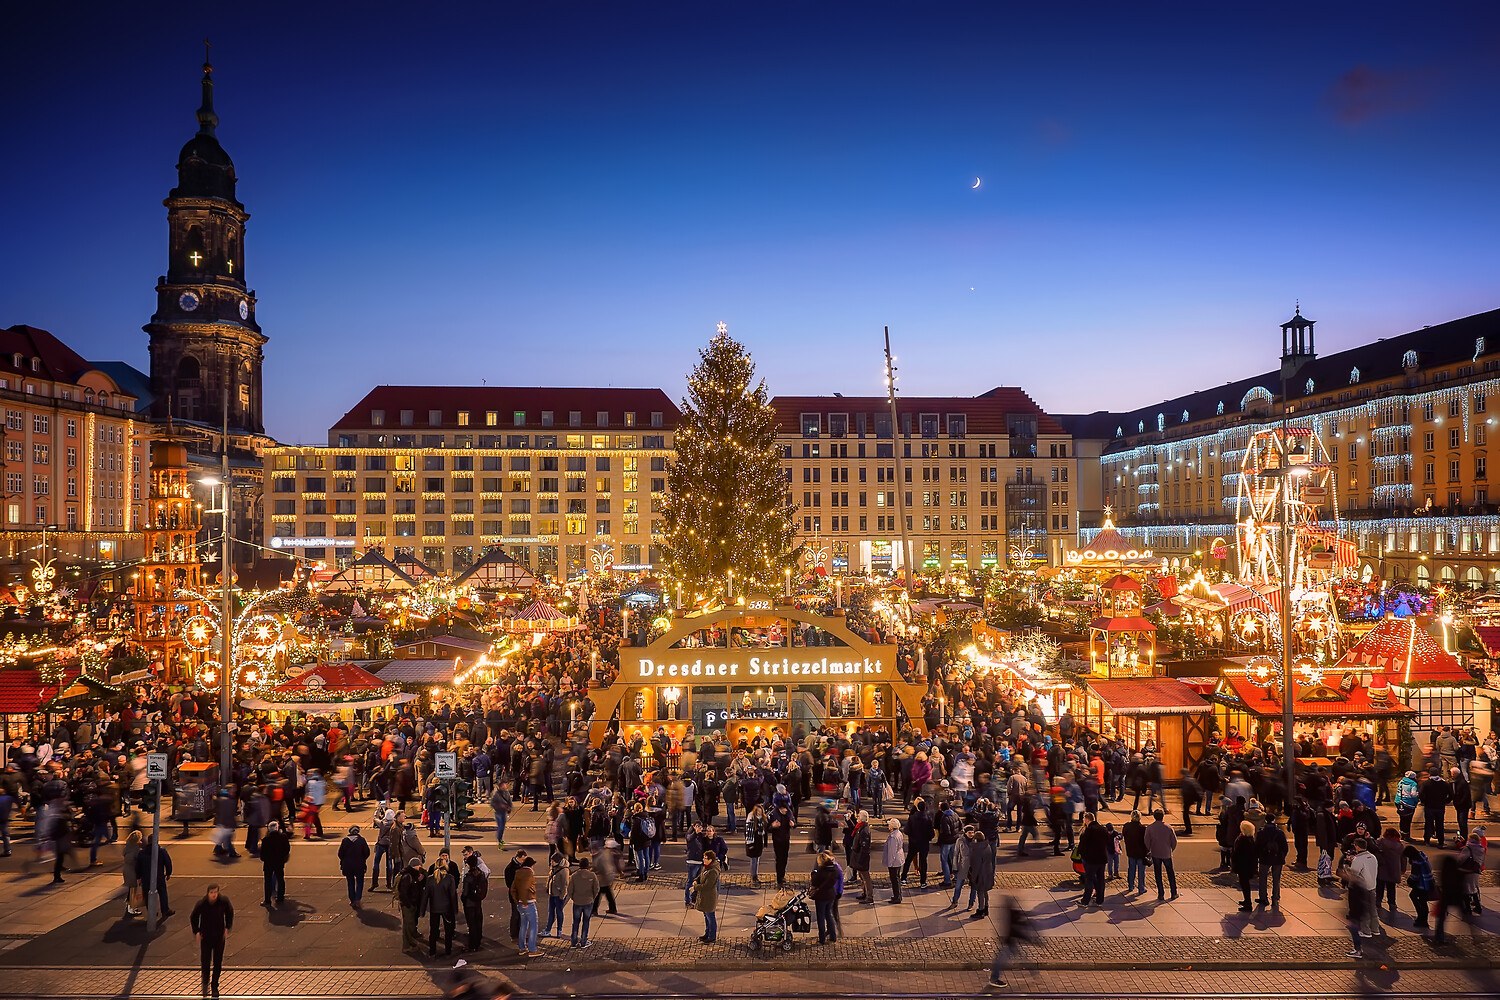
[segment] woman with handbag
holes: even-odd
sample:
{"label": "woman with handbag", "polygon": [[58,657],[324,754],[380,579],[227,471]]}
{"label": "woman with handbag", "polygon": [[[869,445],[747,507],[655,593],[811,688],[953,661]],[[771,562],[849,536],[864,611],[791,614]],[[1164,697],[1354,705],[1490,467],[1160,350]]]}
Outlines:
{"label": "woman with handbag", "polygon": [[1483,870],[1487,849],[1484,827],[1476,827],[1470,834],[1467,841],[1457,854],[1459,871],[1463,874],[1464,912],[1476,916],[1482,913],[1479,888],[1479,877]]}
{"label": "woman with handbag", "polygon": [[137,859],[142,849],[143,835],[139,829],[130,833],[123,848],[123,875],[127,898],[126,916],[140,916],[144,909],[144,892],[137,873]]}
{"label": "woman with handbag", "polygon": [[752,883],[759,884],[759,864],[765,846],[767,833],[767,820],[764,805],[758,802],[744,821],[745,855],[749,860],[749,867]]}

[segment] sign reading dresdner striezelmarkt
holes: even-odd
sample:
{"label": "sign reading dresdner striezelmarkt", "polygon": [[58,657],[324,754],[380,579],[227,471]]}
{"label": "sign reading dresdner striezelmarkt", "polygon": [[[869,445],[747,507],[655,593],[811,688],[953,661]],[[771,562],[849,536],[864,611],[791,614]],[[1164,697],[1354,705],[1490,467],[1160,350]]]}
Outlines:
{"label": "sign reading dresdner striezelmarkt", "polygon": [[840,658],[836,655],[813,658],[802,656],[769,656],[760,651],[742,650],[716,650],[707,660],[701,656],[663,662],[644,656],[639,659],[636,677],[641,680],[666,678],[709,677],[729,678],[742,677],[861,677],[875,679],[887,676],[889,664],[887,657]]}

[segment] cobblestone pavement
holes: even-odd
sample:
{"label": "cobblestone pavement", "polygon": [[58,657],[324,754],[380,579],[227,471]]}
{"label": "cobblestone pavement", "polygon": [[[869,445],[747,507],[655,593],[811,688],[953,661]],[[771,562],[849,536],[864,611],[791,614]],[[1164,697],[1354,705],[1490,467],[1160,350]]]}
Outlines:
{"label": "cobblestone pavement", "polygon": [[[1274,969],[1141,971],[1103,976],[1099,967],[1066,971],[1013,969],[1005,974],[1009,985],[1003,990],[990,989],[985,971],[906,970],[899,976],[873,969],[847,972],[763,970],[749,976],[743,971],[696,972],[689,970],[560,974],[555,970],[502,972],[480,967],[481,975],[510,980],[519,997],[625,998],[651,994],[659,998],[768,996],[786,998],[841,997],[902,1000],[1011,995],[1078,998],[1109,997],[1259,997],[1281,995],[1314,998],[1363,997],[1388,994],[1419,997],[1500,996],[1500,975],[1492,970],[1404,970],[1374,965],[1356,969],[1318,971]],[[226,970],[220,987],[224,998],[419,997],[439,996],[452,979],[447,969],[428,972],[406,968],[352,969],[299,969]],[[20,1000],[45,997],[190,997],[199,995],[197,969],[160,970],[35,968],[16,970],[5,979],[2,995]]]}

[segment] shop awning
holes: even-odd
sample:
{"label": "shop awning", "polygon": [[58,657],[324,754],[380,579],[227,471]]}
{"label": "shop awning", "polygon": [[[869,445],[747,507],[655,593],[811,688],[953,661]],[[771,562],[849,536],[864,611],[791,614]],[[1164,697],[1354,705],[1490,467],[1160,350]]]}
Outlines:
{"label": "shop awning", "polygon": [[1190,687],[1173,678],[1131,678],[1108,680],[1091,680],[1087,682],[1087,689],[1103,703],[1108,711],[1122,715],[1192,714],[1206,714],[1210,709],[1209,703]]}

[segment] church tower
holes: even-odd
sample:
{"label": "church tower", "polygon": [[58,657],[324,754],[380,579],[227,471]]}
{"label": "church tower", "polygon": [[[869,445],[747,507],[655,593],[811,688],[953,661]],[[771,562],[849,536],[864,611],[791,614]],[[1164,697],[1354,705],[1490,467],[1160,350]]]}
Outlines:
{"label": "church tower", "polygon": [[154,416],[222,426],[226,386],[231,433],[263,434],[262,387],[263,336],[255,319],[256,295],[245,285],[244,228],[249,216],[235,195],[236,176],[233,163],[215,136],[218,118],[214,111],[212,69],[207,57],[203,66],[201,107],[197,110],[198,132],[182,147],[177,164],[178,182],[164,202],[168,210],[169,254],[167,273],[159,279],[157,312],[143,329],[149,334],[151,384],[155,392]]}

